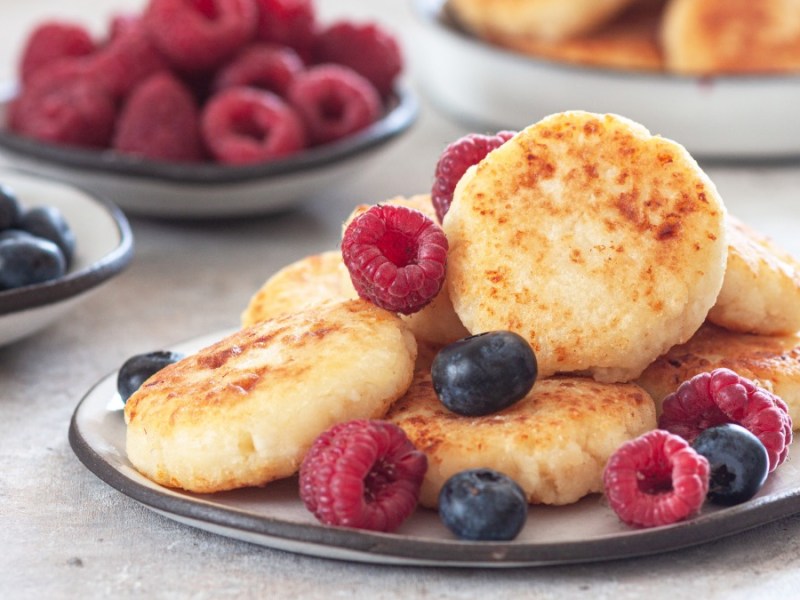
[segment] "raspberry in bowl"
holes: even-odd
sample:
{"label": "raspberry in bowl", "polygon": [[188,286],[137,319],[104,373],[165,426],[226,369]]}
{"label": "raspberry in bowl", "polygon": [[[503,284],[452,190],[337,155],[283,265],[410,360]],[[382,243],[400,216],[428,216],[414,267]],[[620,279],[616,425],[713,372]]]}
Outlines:
{"label": "raspberry in bowl", "polygon": [[[113,199],[127,213],[164,218],[209,218],[273,213],[316,195],[362,172],[377,150],[405,132],[417,120],[417,98],[400,82],[403,60],[398,42],[390,30],[377,23],[325,22],[317,17],[313,3],[282,0],[211,0],[203,3],[178,0],[146,0],[138,13],[109,17],[105,31],[93,36],[82,24],[52,18],[35,26],[20,49],[18,82],[0,86],[0,151],[13,165],[32,168]],[[387,68],[354,59],[354,53],[380,48]]]}

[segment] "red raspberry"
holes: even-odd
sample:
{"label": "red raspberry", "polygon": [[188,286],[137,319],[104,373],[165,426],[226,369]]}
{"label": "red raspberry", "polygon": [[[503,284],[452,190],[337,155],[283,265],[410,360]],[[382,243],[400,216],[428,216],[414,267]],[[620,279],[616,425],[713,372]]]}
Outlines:
{"label": "red raspberry", "polygon": [[204,109],[201,119],[203,137],[207,146],[220,162],[232,164],[246,164],[266,161],[297,152],[304,147],[304,132],[302,122],[293,109],[274,94],[252,88],[238,87],[225,90],[213,96]]}
{"label": "red raspberry", "polygon": [[142,18],[156,46],[177,69],[189,72],[208,71],[219,67],[254,38],[258,14],[256,0],[150,0]]}
{"label": "red raspberry", "polygon": [[141,26],[141,16],[137,14],[129,13],[114,14],[110,19],[109,28],[109,40],[113,41],[133,29]]}
{"label": "red raspberry", "polygon": [[297,110],[303,119],[312,142],[316,144],[324,144],[345,137],[365,128],[378,119],[381,111],[380,99],[372,84],[350,69],[336,65],[322,65],[307,70],[297,76],[290,87],[287,96],[290,102]]}
{"label": "red raspberry", "polygon": [[625,443],[609,458],[604,471],[604,489],[610,506],[623,522],[633,526],[646,527],[666,525],[685,519],[699,511],[708,493],[710,468],[707,459],[698,453],[682,438],[662,430],[654,430]]}
{"label": "red raspberry", "polygon": [[699,374],[681,384],[677,391],[664,398],[658,426],[681,436],[691,443],[698,434],[708,428],[726,423],[734,423],[745,427],[763,443],[768,452],[771,472],[786,459],[792,439],[792,421],[786,405],[782,399],[729,369],[721,368]]}
{"label": "red raspberry", "polygon": [[383,97],[388,97],[393,91],[395,81],[403,69],[403,60],[400,47],[394,36],[377,24],[373,23],[357,24],[345,21],[332,24],[317,35],[314,47],[314,58],[317,63],[334,63],[343,65],[351,68],[369,80]]}
{"label": "red raspberry", "polygon": [[200,127],[199,111],[189,90],[171,74],[163,72],[151,77],[134,89],[125,104],[118,119],[112,147],[119,152],[143,156],[151,159],[178,162],[200,161],[204,156]]}
{"label": "red raspberry", "polygon": [[490,152],[503,144],[516,134],[511,131],[502,131],[492,136],[477,134],[469,134],[448,145],[440,157],[436,165],[431,199],[440,223],[451,205],[455,188],[458,182],[469,167],[479,162]]}
{"label": "red raspberry", "polygon": [[286,46],[276,46],[265,44],[254,44],[243,51],[217,73],[212,88],[217,91],[238,86],[249,86],[270,91],[280,96],[286,96],[289,87],[294,79],[304,68],[303,62],[294,50]]}
{"label": "red raspberry", "polygon": [[17,134],[56,144],[90,147],[106,147],[112,134],[116,113],[116,106],[113,98],[104,88],[87,76],[87,68],[82,59],[62,59],[38,70],[10,107],[8,119],[9,128]]}
{"label": "red raspberry", "polygon": [[257,0],[259,12],[258,31],[257,36],[260,40],[293,47],[304,58],[309,58],[315,29],[315,12],[312,0]]}
{"label": "red raspberry", "polygon": [[420,488],[427,468],[427,457],[417,450],[398,426],[384,421],[354,420],[336,425],[318,437],[306,455],[300,468],[299,485],[301,499],[318,520],[325,524],[388,532],[396,530],[414,511],[418,501]]}
{"label": "red raspberry", "polygon": [[420,212],[406,207],[393,205],[376,205],[352,220],[345,232],[342,241],[343,260],[349,271],[354,287],[360,296],[389,311],[410,314],[419,310],[431,301],[439,292],[444,281],[448,242],[441,228],[429,218]]}
{"label": "red raspberry", "polygon": [[63,58],[86,56],[92,54],[96,49],[95,45],[86,29],[79,25],[57,21],[48,21],[39,25],[29,34],[20,59],[20,75],[23,83],[29,82],[33,73],[41,67]]}

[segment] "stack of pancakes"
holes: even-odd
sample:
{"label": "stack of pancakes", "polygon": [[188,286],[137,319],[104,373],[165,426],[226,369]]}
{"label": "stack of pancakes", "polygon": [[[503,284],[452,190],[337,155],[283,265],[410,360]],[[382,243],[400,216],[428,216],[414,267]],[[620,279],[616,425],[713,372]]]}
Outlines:
{"label": "stack of pancakes", "polygon": [[659,71],[696,75],[791,72],[800,70],[800,1],[795,0],[559,0],[448,0],[447,7],[454,20],[470,32],[492,43],[531,55],[564,62],[614,68]]}
{"label": "stack of pancakes", "polygon": [[[654,428],[662,398],[693,374],[725,365],[784,398],[796,423],[800,417],[800,264],[765,238],[729,215],[715,187],[684,148],[622,117],[574,111],[553,115],[525,129],[463,174],[442,225],[450,243],[446,282],[437,298],[415,315],[393,315],[357,298],[337,250],[305,258],[287,266],[267,280],[242,313],[242,331],[154,375],[126,404],[128,458],[141,472],[160,483],[193,491],[209,492],[265,483],[294,474],[314,437],[336,422],[357,418],[385,418],[399,425],[430,460],[420,502],[435,507],[439,488],[450,475],[467,468],[488,467],[504,472],[520,483],[532,503],[567,504],[602,489],[601,475],[607,458],[624,442]],[[491,330],[513,330],[527,339],[536,352],[540,376],[529,395],[513,406],[490,416],[466,417],[450,413],[435,397],[429,367],[439,347],[465,336]],[[435,219],[428,194],[386,201],[419,210]],[[358,205],[351,217],[369,208]]]}

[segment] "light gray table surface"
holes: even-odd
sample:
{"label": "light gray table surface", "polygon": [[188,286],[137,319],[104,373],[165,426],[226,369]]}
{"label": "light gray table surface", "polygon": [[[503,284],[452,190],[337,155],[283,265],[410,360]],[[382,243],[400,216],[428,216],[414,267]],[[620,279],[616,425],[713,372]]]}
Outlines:
{"label": "light gray table surface", "polygon": [[[356,202],[374,202],[396,195],[428,190],[435,161],[445,144],[468,131],[430,108],[423,96],[422,115],[413,130],[384,154],[382,160],[340,188],[327,190],[279,216],[212,222],[171,222],[131,218],[137,252],[130,267],[57,324],[35,336],[0,349],[0,598],[101,598],[152,597],[175,598],[463,598],[486,597],[521,598],[791,598],[800,590],[800,515],[719,541],[670,554],[598,564],[499,570],[390,567],[341,562],[281,552],[200,531],[155,514],[100,481],[77,460],[67,441],[68,423],[78,400],[98,379],[117,368],[129,356],[238,324],[239,314],[253,292],[275,270],[308,254],[337,247],[341,222]],[[800,256],[800,167],[800,163],[777,166],[706,166],[729,208]],[[76,0],[68,4],[56,0],[0,1],[0,79],[13,78],[16,53],[29,26],[50,15],[79,19],[98,28],[113,10],[141,8],[143,0]],[[317,0],[324,19],[342,15],[379,19],[400,33],[407,48],[413,45],[416,23],[409,5],[399,0]],[[415,87],[415,57],[412,51],[407,79]]]}

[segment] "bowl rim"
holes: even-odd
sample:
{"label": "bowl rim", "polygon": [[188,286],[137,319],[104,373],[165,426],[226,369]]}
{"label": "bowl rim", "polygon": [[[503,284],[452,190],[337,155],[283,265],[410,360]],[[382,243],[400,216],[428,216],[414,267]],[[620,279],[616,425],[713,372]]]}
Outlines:
{"label": "bowl rim", "polygon": [[520,64],[526,63],[560,71],[570,71],[580,74],[590,74],[622,80],[640,79],[652,84],[656,82],[695,86],[699,83],[721,85],[750,85],[754,83],[793,84],[800,82],[800,73],[785,73],[702,75],[690,75],[660,71],[651,71],[577,64],[525,54],[484,41],[460,27],[449,13],[446,0],[413,0],[416,15],[424,24],[440,30],[449,36],[465,43],[482,48],[499,59],[516,61]]}
{"label": "bowl rim", "polygon": [[[419,114],[419,101],[408,85],[397,85],[389,101],[389,106],[378,120],[357,133],[332,143],[308,149],[294,156],[252,165],[225,165],[217,163],[166,163],[104,150],[95,150],[52,144],[16,135],[8,131],[4,122],[0,127],[0,151],[10,152],[71,169],[95,174],[191,185],[245,183],[272,177],[288,176],[328,166],[368,152],[405,132],[415,123]],[[7,107],[16,95],[19,86],[13,82],[0,83],[0,108]]]}
{"label": "bowl rim", "polygon": [[102,257],[92,263],[56,279],[26,286],[0,291],[0,316],[38,308],[72,298],[97,286],[124,270],[131,262],[134,252],[134,239],[130,225],[122,210],[109,201],[79,186],[62,181],[57,178],[42,176],[30,170],[14,167],[0,166],[0,177],[4,172],[47,181],[69,187],[81,192],[87,201],[96,204],[110,216],[115,226],[119,240],[116,246]]}

